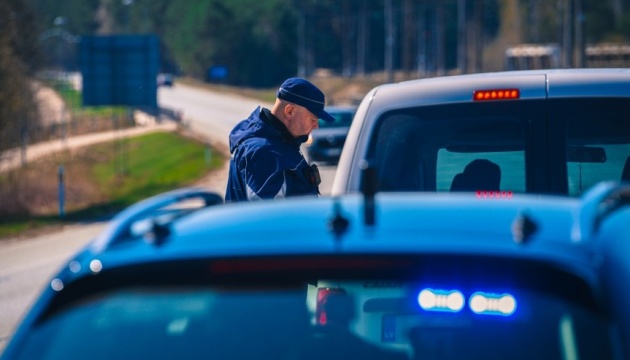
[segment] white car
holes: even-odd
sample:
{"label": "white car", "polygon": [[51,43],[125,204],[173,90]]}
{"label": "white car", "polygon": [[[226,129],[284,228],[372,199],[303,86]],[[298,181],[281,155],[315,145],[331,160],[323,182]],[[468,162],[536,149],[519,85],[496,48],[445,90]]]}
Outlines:
{"label": "white car", "polygon": [[630,69],[558,69],[552,70],[500,72],[430,78],[382,85],[370,91],[359,106],[351,127],[339,162],[331,192],[332,196],[347,193],[357,192],[362,188],[361,170],[367,165],[376,171],[375,191],[475,191],[479,197],[509,197],[516,193],[552,194],[577,196],[601,180],[630,181]]}

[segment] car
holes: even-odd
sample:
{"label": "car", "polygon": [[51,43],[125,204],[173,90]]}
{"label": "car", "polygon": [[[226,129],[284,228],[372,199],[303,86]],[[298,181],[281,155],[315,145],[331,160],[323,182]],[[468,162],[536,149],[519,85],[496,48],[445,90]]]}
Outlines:
{"label": "car", "polygon": [[361,191],[361,170],[367,166],[376,168],[378,175],[378,191],[419,191],[440,192],[461,191],[486,192],[551,194],[578,197],[599,181],[630,181],[630,82],[630,69],[598,69],[585,68],[498,72],[448,76],[413,80],[377,86],[366,95],[357,110],[335,173],[331,196]]}
{"label": "car", "polygon": [[172,87],[173,85],[173,75],[169,73],[159,73],[157,79],[157,87],[161,86]]}
{"label": "car", "polygon": [[354,115],[356,111],[356,106],[330,106],[326,108],[327,112],[334,116],[335,122],[329,122],[319,119],[319,128],[315,130],[311,133],[311,138],[307,147],[307,154],[310,161],[320,162],[327,164],[337,164],[349,129]]}
{"label": "car", "polygon": [[[60,269],[28,312],[2,354],[2,359],[195,359],[200,358],[261,359],[443,359],[466,358],[491,359],[630,359],[630,215],[630,185],[605,181],[579,197],[525,194],[481,199],[470,193],[374,193],[374,186],[361,193],[332,197],[301,197],[223,205],[221,197],[202,188],[185,188],[157,195],[129,207],[114,218],[105,230]],[[364,174],[368,184],[376,174],[368,168]]]}

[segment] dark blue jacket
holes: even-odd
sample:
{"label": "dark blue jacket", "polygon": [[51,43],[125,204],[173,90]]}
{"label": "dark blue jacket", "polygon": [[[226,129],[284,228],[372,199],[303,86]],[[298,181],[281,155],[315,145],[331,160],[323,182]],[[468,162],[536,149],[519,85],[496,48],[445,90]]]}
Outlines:
{"label": "dark blue jacket", "polygon": [[231,132],[229,136],[231,157],[228,180],[225,198],[226,202],[234,202],[261,199],[268,199],[304,195],[319,195],[318,185],[313,175],[313,170],[306,161],[300,150],[300,145],[309,137],[305,136],[297,138],[293,137],[282,122],[271,114],[270,110],[258,107],[248,118],[238,123]]}

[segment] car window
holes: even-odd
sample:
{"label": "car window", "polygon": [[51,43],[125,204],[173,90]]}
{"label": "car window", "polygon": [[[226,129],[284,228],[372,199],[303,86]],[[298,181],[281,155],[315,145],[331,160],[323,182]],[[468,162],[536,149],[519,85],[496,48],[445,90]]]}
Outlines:
{"label": "car window", "polygon": [[611,317],[589,275],[579,266],[575,271],[558,257],[557,263],[550,258],[540,262],[516,256],[416,254],[406,252],[368,255],[280,255],[151,262],[120,267],[105,267],[95,276],[91,275],[68,282],[54,294],[51,302],[37,314],[33,324],[12,350],[11,359],[313,359],[320,359],[323,352],[330,359],[509,358],[526,359],[566,359],[567,352],[579,358],[610,358],[619,345],[616,319]]}
{"label": "car window", "polygon": [[467,189],[470,191],[480,192],[479,196],[494,196],[499,195],[503,197],[510,196],[514,193],[524,193],[526,188],[525,185],[525,174],[524,151],[507,151],[495,152],[461,153],[449,151],[446,149],[439,149],[437,156],[437,169],[436,173],[437,183],[437,191],[441,192],[452,191],[465,191],[466,188],[457,189],[457,180],[462,178],[462,174],[466,174],[466,167],[470,164],[481,159],[487,160],[497,165],[500,171],[496,187],[475,186],[474,181]]}
{"label": "car window", "polygon": [[85,299],[46,318],[29,334],[18,359],[222,359],[320,359],[322,353],[332,359],[500,358],[535,359],[562,359],[565,353],[577,354],[581,358],[610,358],[611,331],[601,314],[570,299],[519,286],[517,280],[509,287],[479,281],[476,287],[456,282],[416,281],[389,278],[337,279],[332,278],[290,287],[262,283],[254,287],[237,285],[182,288],[154,287],[135,287],[110,291]]}
{"label": "car window", "polygon": [[411,109],[385,115],[376,128],[370,154],[379,172],[379,191],[483,191],[526,192],[525,164],[526,160],[526,133],[522,124],[529,119],[528,112],[523,112],[521,117],[510,114],[519,112],[513,110],[507,113],[499,107],[496,110],[490,107],[464,105],[449,105]]}
{"label": "car window", "polygon": [[[367,279],[362,282],[344,282],[326,281],[320,284],[319,301],[324,310],[318,313],[323,320],[321,327],[343,325],[352,334],[381,346],[385,349],[402,350],[412,359],[512,358],[519,359],[561,359],[566,353],[577,354],[581,357],[602,356],[610,351],[610,333],[603,318],[588,310],[541,292],[513,287],[494,288],[486,292],[481,282],[477,288],[460,288],[455,283],[430,285],[418,282],[372,281]],[[338,309],[352,308],[357,315],[351,318]],[[351,307],[344,304],[344,299],[350,303]],[[327,297],[321,295],[321,290],[327,293]]]}
{"label": "car window", "polygon": [[619,100],[581,99],[580,102],[562,104],[566,107],[576,108],[577,110],[571,113],[566,123],[566,150],[568,193],[572,196],[578,196],[597,183],[603,181],[630,181],[630,115],[627,111],[627,104],[623,104]]}
{"label": "car window", "polygon": [[319,127],[322,128],[347,127],[351,125],[353,119],[354,113],[353,111],[336,111],[330,110],[329,113],[336,119],[332,122],[329,122],[319,119]]}
{"label": "car window", "polygon": [[295,289],[278,289],[269,292],[242,288],[222,289],[131,288],[102,294],[84,301],[50,318],[29,335],[25,349],[18,358],[27,359],[197,359],[216,358],[220,359],[289,358],[300,349],[295,347],[303,343],[308,322],[303,292]]}

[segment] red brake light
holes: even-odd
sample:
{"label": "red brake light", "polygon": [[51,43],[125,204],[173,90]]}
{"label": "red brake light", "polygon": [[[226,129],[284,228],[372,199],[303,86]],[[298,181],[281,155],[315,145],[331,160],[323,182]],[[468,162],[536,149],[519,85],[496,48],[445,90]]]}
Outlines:
{"label": "red brake light", "polygon": [[520,99],[520,91],[517,89],[494,89],[492,90],[477,90],[473,92],[473,100],[476,101],[508,100],[513,99]]}
{"label": "red brake light", "polygon": [[346,291],[341,288],[318,288],[317,291],[316,314],[316,321],[317,325],[327,325],[328,321],[328,312],[326,306],[330,297],[337,296],[346,296]]}

